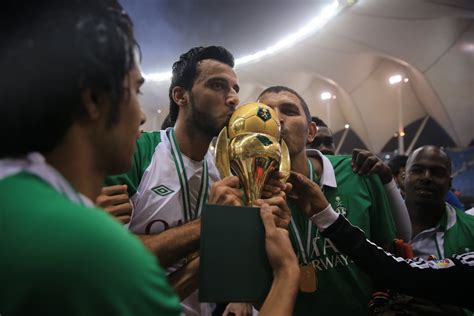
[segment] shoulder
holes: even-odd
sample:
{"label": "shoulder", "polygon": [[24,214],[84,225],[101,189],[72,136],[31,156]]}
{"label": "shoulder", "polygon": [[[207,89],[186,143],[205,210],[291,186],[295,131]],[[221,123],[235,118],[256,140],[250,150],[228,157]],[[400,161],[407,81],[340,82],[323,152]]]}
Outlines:
{"label": "shoulder", "polygon": [[329,159],[329,160],[333,165],[336,164],[342,164],[347,165],[345,164],[350,164],[352,157],[348,155],[325,155],[325,157]]}
{"label": "shoulder", "polygon": [[337,178],[346,180],[351,179],[351,181],[358,181],[370,184],[382,185],[380,180],[377,175],[360,175],[354,172],[352,168],[352,156],[346,155],[328,155],[324,157],[326,157],[331,163],[334,169]]}
{"label": "shoulder", "polygon": [[[149,307],[154,304],[159,308],[164,304],[169,304],[170,310],[178,308],[178,300],[167,283],[166,276],[153,255],[146,250],[142,243],[121,225],[102,210],[74,204],[39,179],[29,175],[20,175],[0,182],[2,218],[6,229],[0,229],[1,249],[10,255],[2,260],[2,267],[11,273],[2,276],[6,284],[15,284],[27,294],[28,288],[37,289],[44,286],[44,297],[61,288],[61,296],[70,304],[88,300],[98,302],[100,306],[114,308],[118,306],[125,307],[130,304],[115,304],[119,300],[129,300],[131,304],[141,304]],[[25,195],[22,200],[16,193],[17,198],[8,198],[9,193],[23,185]],[[28,284],[22,285],[26,279]]]}
{"label": "shoulder", "polygon": [[158,145],[161,144],[166,137],[165,131],[154,131],[152,132],[143,132],[138,140],[137,140],[135,153],[134,164],[138,163],[143,169],[150,164],[156,152]]}
{"label": "shoulder", "polygon": [[325,156],[329,161],[335,170],[337,169],[340,172],[349,171],[353,173],[352,170],[351,163],[352,159],[351,156],[343,155],[325,155]]}
{"label": "shoulder", "polygon": [[161,142],[161,138],[165,131],[153,131],[149,132],[142,132],[138,140],[137,139],[137,144],[143,145],[150,144],[154,144],[155,146]]}
{"label": "shoulder", "polygon": [[[24,172],[0,180],[0,204],[2,208],[4,216],[9,214],[16,215],[21,215],[23,211],[29,211],[31,216],[34,216],[38,213],[33,210],[39,207],[45,208],[46,211],[64,203],[67,200],[62,198],[61,194],[54,190],[51,186],[41,179],[34,175]],[[69,201],[66,206],[69,207],[71,203]],[[16,212],[10,211],[14,209]]]}
{"label": "shoulder", "polygon": [[471,227],[474,231],[474,216],[467,214],[461,210],[453,206],[454,210],[455,208],[457,219],[458,217],[458,221],[460,221]]}
{"label": "shoulder", "polygon": [[162,141],[162,137],[164,137],[167,135],[162,131],[153,131],[151,132],[142,132],[142,133],[136,143],[136,153],[138,153],[141,155],[152,155],[154,152],[156,148]]}
{"label": "shoulder", "polygon": [[[91,208],[73,203],[42,180],[30,174],[20,174],[0,182],[0,202],[4,222],[8,228],[4,233],[13,237],[22,238],[28,234],[35,237],[35,244],[40,246],[30,251],[41,253],[47,253],[56,258],[55,252],[66,253],[77,260],[82,261],[84,253],[98,255],[96,259],[100,258],[106,260],[108,256],[103,256],[102,250],[119,255],[124,249],[139,248],[139,252],[143,250],[139,242],[124,229],[120,224],[101,209]],[[61,261],[68,259],[62,258],[57,258]],[[28,247],[27,243],[21,247]],[[39,243],[40,239],[45,243]]]}

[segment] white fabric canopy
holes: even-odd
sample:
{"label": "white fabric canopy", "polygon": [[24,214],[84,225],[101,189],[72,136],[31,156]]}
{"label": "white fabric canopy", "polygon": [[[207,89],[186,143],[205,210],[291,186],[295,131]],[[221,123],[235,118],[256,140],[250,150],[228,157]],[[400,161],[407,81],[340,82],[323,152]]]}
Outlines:
{"label": "white fabric canopy", "polygon": [[[241,102],[253,101],[262,90],[271,85],[286,85],[301,93],[309,105],[311,113],[320,117],[336,132],[342,130],[347,123],[371,151],[379,152],[399,129],[399,115],[401,107],[401,124],[405,126],[428,115],[432,117],[447,133],[458,146],[467,146],[474,137],[473,111],[474,107],[474,3],[467,1],[446,0],[430,1],[400,0],[362,0],[342,11],[323,28],[290,48],[259,60],[239,66],[237,70],[241,87]],[[145,83],[142,104],[148,117],[145,129],[158,129],[168,110],[168,81]],[[410,81],[390,86],[388,79],[396,73]],[[335,98],[323,102],[319,96],[324,90],[334,94]]]}

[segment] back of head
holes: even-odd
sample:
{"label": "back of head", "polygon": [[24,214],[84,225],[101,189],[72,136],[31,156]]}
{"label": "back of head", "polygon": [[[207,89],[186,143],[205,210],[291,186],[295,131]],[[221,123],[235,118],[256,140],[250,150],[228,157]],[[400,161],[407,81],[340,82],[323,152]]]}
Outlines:
{"label": "back of head", "polygon": [[404,155],[396,155],[389,160],[388,165],[390,168],[393,175],[396,176],[400,173],[400,169],[405,167],[407,162],[408,156]]}
{"label": "back of head", "polygon": [[164,130],[170,127],[172,127],[175,125],[171,123],[170,115],[168,114],[163,121],[161,125],[161,130]]}
{"label": "back of head", "polygon": [[228,50],[220,46],[210,46],[208,47],[195,47],[180,56],[179,60],[174,63],[172,67],[172,77],[169,92],[170,105],[169,116],[169,125],[174,126],[178,116],[179,108],[172,98],[172,91],[174,87],[179,86],[184,88],[189,91],[192,87],[198,75],[198,66],[200,61],[207,59],[213,59],[228,65],[234,68],[234,57]]}
{"label": "back of head", "polygon": [[303,109],[308,123],[310,123],[312,119],[309,109],[309,108],[306,102],[301,95],[294,90],[288,87],[284,86],[272,86],[265,89],[265,90],[261,92],[257,99],[258,100],[264,95],[268,93],[273,93],[288,92],[296,96],[299,100]]}
{"label": "back of head", "polygon": [[326,123],[320,118],[316,116],[312,116],[311,118],[312,122],[314,122],[317,126],[318,128],[323,127],[328,127]]}
{"label": "back of head", "polygon": [[4,71],[0,88],[0,101],[2,105],[2,114],[0,118],[0,157],[22,155],[32,151],[48,153],[59,144],[74,121],[81,118],[85,113],[82,102],[82,94],[89,90],[93,98],[107,97],[111,107],[110,124],[118,119],[116,110],[125,93],[123,82],[127,74],[134,65],[134,51],[136,47],[131,20],[116,0],[108,0],[34,1],[21,1],[7,0],[2,6],[2,12],[6,18],[7,27],[2,30],[4,45],[0,53],[0,68]]}

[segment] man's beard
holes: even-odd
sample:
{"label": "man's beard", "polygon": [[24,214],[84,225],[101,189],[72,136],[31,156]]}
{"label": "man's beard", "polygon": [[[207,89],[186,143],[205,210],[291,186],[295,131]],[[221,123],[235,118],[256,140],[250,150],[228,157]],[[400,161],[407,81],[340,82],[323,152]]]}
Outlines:
{"label": "man's beard", "polygon": [[227,122],[221,124],[211,115],[200,110],[196,107],[193,96],[194,95],[190,94],[190,108],[191,112],[189,116],[187,117],[186,121],[187,127],[191,130],[198,130],[211,137],[214,137],[218,135]]}

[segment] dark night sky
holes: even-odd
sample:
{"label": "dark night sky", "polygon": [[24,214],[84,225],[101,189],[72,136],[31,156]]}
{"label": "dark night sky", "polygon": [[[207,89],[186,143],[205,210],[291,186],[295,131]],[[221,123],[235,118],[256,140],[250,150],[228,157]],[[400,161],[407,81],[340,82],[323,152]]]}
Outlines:
{"label": "dark night sky", "polygon": [[330,0],[245,0],[241,1],[230,0],[119,0],[135,22],[135,31],[143,53],[142,67],[145,73],[170,71],[172,63],[177,59],[180,54],[195,46],[221,45],[229,49],[236,58],[253,53],[273,44],[284,36],[297,30],[315,16],[324,5],[330,3]]}

